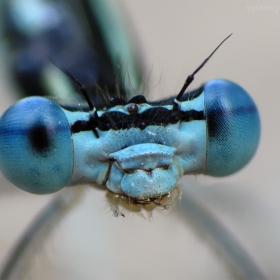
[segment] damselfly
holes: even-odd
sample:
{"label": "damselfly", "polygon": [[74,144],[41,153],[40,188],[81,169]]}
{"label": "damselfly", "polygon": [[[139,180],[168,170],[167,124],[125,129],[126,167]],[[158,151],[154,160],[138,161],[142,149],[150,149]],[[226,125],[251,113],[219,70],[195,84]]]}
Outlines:
{"label": "damselfly", "polygon": [[[102,30],[105,20],[100,15],[105,9],[108,13],[108,7],[102,8],[102,1],[83,1],[87,8],[73,3],[73,7],[82,7],[88,12],[92,9],[89,19],[91,30],[97,40],[101,40],[100,33],[104,32],[102,48],[106,47],[109,52],[102,53],[98,47],[95,56],[82,36],[75,47],[69,51],[70,55],[82,52],[89,60],[79,57],[73,65],[65,65],[66,61],[63,57],[55,57],[58,52],[47,44],[48,36],[58,36],[55,32],[66,30],[77,31],[75,22],[72,27],[63,12],[58,13],[60,25],[55,28],[30,22],[30,9],[36,7],[34,0],[26,11],[15,1],[15,10],[8,8],[13,33],[24,32],[21,38],[22,45],[14,44],[19,54],[15,63],[15,73],[24,90],[33,95],[31,91],[44,92],[40,77],[45,77],[54,92],[59,93],[60,89],[57,85],[59,81],[46,61],[54,61],[77,83],[87,102],[86,106],[69,104],[60,106],[53,100],[40,97],[32,97],[21,100],[6,111],[0,120],[0,167],[5,176],[18,187],[31,193],[44,194],[55,192],[66,186],[81,184],[94,184],[103,185],[106,190],[130,204],[150,205],[168,207],[164,200],[171,195],[183,174],[205,174],[213,176],[227,176],[241,169],[252,157],[257,149],[260,133],[260,122],[258,112],[254,102],[247,92],[235,83],[224,80],[211,80],[198,89],[187,93],[185,92],[197,73],[219,47],[188,77],[178,96],[155,102],[148,102],[143,95],[130,96],[127,92],[129,87],[137,91],[139,71],[134,63],[126,65],[125,70],[116,71],[116,67],[127,61],[133,61],[133,56],[126,57],[129,52],[120,51],[121,48],[109,49],[114,39],[110,39],[110,33]],[[79,81],[84,79],[84,73],[91,73],[92,92],[101,88],[103,95],[89,94]],[[44,2],[46,14],[57,10],[52,2]],[[43,53],[38,48],[42,45],[50,47],[51,53]],[[46,59],[34,59],[34,49]],[[124,74],[128,73],[130,85],[124,83]],[[59,49],[67,50],[66,46],[56,45],[56,39],[54,45]],[[24,65],[30,66],[27,71],[22,71]],[[43,17],[33,19],[42,23]],[[76,34],[84,35],[80,29]],[[83,69],[81,78],[78,74]],[[64,76],[63,71],[58,76]],[[13,45],[13,36],[10,41]]]}
{"label": "damselfly", "polygon": [[116,194],[129,197],[136,203],[149,203],[171,193],[182,175],[203,173],[214,176],[226,176],[239,170],[249,161],[255,152],[259,141],[260,125],[258,111],[251,97],[239,86],[231,82],[223,80],[214,80],[207,83],[199,89],[189,93],[184,92],[198,71],[209,58],[189,76],[177,97],[157,102],[148,102],[143,95],[137,95],[128,100],[120,98],[111,98],[109,105],[102,108],[95,108],[82,84],[80,87],[88,103],[88,112],[64,110],[53,101],[39,97],[27,98],[15,104],[2,116],[0,126],[1,139],[0,141],[1,169],[9,180],[22,189],[34,193],[43,194],[55,192],[66,186],[84,183],[94,183],[106,186],[108,190]]}

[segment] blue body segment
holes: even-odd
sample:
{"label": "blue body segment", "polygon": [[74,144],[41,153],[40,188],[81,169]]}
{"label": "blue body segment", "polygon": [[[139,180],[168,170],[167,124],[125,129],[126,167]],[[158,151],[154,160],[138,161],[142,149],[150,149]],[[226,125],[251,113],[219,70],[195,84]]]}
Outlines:
{"label": "blue body segment", "polygon": [[257,108],[253,100],[247,92],[237,84],[224,80],[214,80],[206,83],[204,87],[205,91],[205,108],[207,120],[207,132],[208,138],[207,145],[206,174],[213,176],[226,176],[236,172],[246,165],[255,153],[260,139],[260,120]]}
{"label": "blue body segment", "polygon": [[160,197],[169,193],[175,188],[180,178],[185,174],[205,174],[213,176],[227,176],[239,170],[250,161],[257,148],[260,135],[260,121],[256,105],[246,91],[236,84],[225,80],[214,80],[208,82],[193,94],[186,92],[175,108],[172,103],[163,105],[150,103],[139,97],[126,104],[113,106],[95,112],[71,112],[62,108],[51,100],[37,97],[24,99],[13,106],[3,115],[0,121],[0,168],[8,179],[24,190],[35,193],[48,193],[56,191],[67,185],[74,185],[83,183],[104,185],[112,192],[130,197],[138,201]]}
{"label": "blue body segment", "polygon": [[0,167],[4,175],[14,184],[24,190],[32,193],[43,194],[56,192],[68,184],[71,178],[73,169],[73,149],[70,129],[68,121],[61,107],[51,100],[39,97],[23,99],[8,109],[3,115],[0,120]]}

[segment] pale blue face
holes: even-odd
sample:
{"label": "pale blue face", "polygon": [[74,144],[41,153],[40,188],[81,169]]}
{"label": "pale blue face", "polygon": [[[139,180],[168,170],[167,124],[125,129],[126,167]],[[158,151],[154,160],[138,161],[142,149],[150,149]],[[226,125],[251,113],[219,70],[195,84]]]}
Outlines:
{"label": "pale blue face", "polygon": [[234,83],[224,80],[214,80],[207,83],[193,94],[185,93],[176,107],[170,100],[170,104],[150,103],[143,99],[136,99],[95,112],[71,112],[63,109],[53,101],[39,97],[23,99],[6,111],[0,121],[0,167],[6,177],[19,187],[29,192],[41,194],[54,192],[66,186],[85,183],[102,185],[114,193],[131,197],[136,201],[157,198],[170,193],[184,174],[207,174],[213,176],[227,176],[239,170],[250,161],[257,148],[260,135],[260,121],[257,109],[252,99],[244,89]]}
{"label": "pale blue face", "polygon": [[[64,72],[78,84],[88,104],[85,110],[75,104],[71,104],[71,111],[46,98],[36,97],[23,99],[8,109],[0,119],[0,167],[4,175],[19,188],[32,193],[43,194],[56,192],[66,186],[81,184],[98,184],[114,193],[129,197],[137,202],[161,197],[170,193],[176,186],[183,175],[194,174],[205,174],[213,176],[227,176],[239,170],[250,161],[257,148],[260,136],[260,120],[255,103],[245,90],[232,82],[224,80],[213,80],[206,83],[201,88],[190,93],[185,92],[195,75],[229,36],[225,39],[195,71],[189,76],[177,97],[155,102],[148,102],[143,95],[130,98],[124,76],[129,73],[130,87],[137,89],[141,79],[141,71],[122,26],[118,20],[111,5],[103,1],[91,1],[90,9],[81,2],[62,1],[60,2],[46,1],[44,5],[26,5],[25,1],[8,1],[4,7],[8,25],[10,49],[16,50],[11,63],[14,76],[18,77],[17,82],[27,95],[35,94],[48,96],[50,92],[57,92],[62,101],[70,99],[73,94],[61,76],[65,74],[60,70],[54,73],[50,69],[49,57],[64,68]],[[88,94],[77,80],[87,83]],[[126,66],[125,71],[119,67],[120,61]],[[99,90],[109,94],[95,94]],[[50,13],[54,20],[49,22]],[[86,9],[87,13],[81,13]]]}

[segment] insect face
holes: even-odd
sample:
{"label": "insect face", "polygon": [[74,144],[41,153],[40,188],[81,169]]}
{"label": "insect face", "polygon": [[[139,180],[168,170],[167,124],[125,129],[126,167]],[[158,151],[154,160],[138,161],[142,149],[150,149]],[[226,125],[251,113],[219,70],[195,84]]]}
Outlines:
{"label": "insect face", "polygon": [[84,183],[95,183],[106,186],[110,191],[131,197],[137,201],[163,196],[171,192],[184,174],[197,174],[202,173],[214,176],[224,176],[232,174],[245,166],[255,153],[259,141],[260,131],[260,122],[257,109],[253,101],[246,91],[234,83],[224,80],[212,80],[198,90],[183,95],[179,106],[174,109],[173,103],[165,101],[163,105],[148,102],[137,104],[129,102],[124,105],[116,105],[105,111],[101,110],[96,111],[97,117],[93,118],[89,112],[71,112],[62,108],[52,101],[39,97],[28,98],[18,102],[3,115],[0,122],[0,163],[3,173],[15,184],[24,190],[36,193],[50,193],[69,185]]}
{"label": "insect face", "polygon": [[138,203],[153,201],[172,192],[184,174],[205,174],[213,176],[227,176],[239,170],[253,157],[258,145],[260,134],[260,122],[256,105],[246,91],[234,83],[224,80],[212,80],[193,92],[188,93],[184,92],[194,79],[195,74],[201,69],[221,45],[230,35],[220,44],[186,80],[177,97],[157,102],[148,102],[144,96],[136,95],[127,101],[122,98],[113,98],[106,108],[100,109],[96,108],[90,98],[85,87],[68,72],[64,71],[79,87],[88,105],[88,112],[70,111],[45,98],[37,97],[23,99],[7,110],[0,120],[0,167],[6,177],[19,187],[29,192],[42,194],[55,192],[66,186],[84,183],[102,185],[115,194],[128,197]]}

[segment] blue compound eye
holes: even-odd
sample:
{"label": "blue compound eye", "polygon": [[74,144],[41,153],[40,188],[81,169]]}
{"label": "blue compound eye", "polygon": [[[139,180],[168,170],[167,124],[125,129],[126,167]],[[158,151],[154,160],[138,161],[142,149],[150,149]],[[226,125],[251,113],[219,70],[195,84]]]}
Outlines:
{"label": "blue compound eye", "polygon": [[13,183],[20,188],[31,193],[42,194],[46,194],[55,192],[67,185],[71,178],[73,167],[73,153],[71,133],[69,125],[66,116],[61,107],[51,100],[39,97],[31,97],[22,100],[10,107],[3,115],[0,120],[0,167],[4,175]]}
{"label": "blue compound eye", "polygon": [[205,96],[205,108],[207,124],[207,147],[206,174],[213,176],[227,176],[239,170],[248,163],[253,156],[257,148],[260,137],[260,120],[257,108],[253,100],[246,91],[235,83],[225,80],[212,80],[205,84],[204,88]]}

